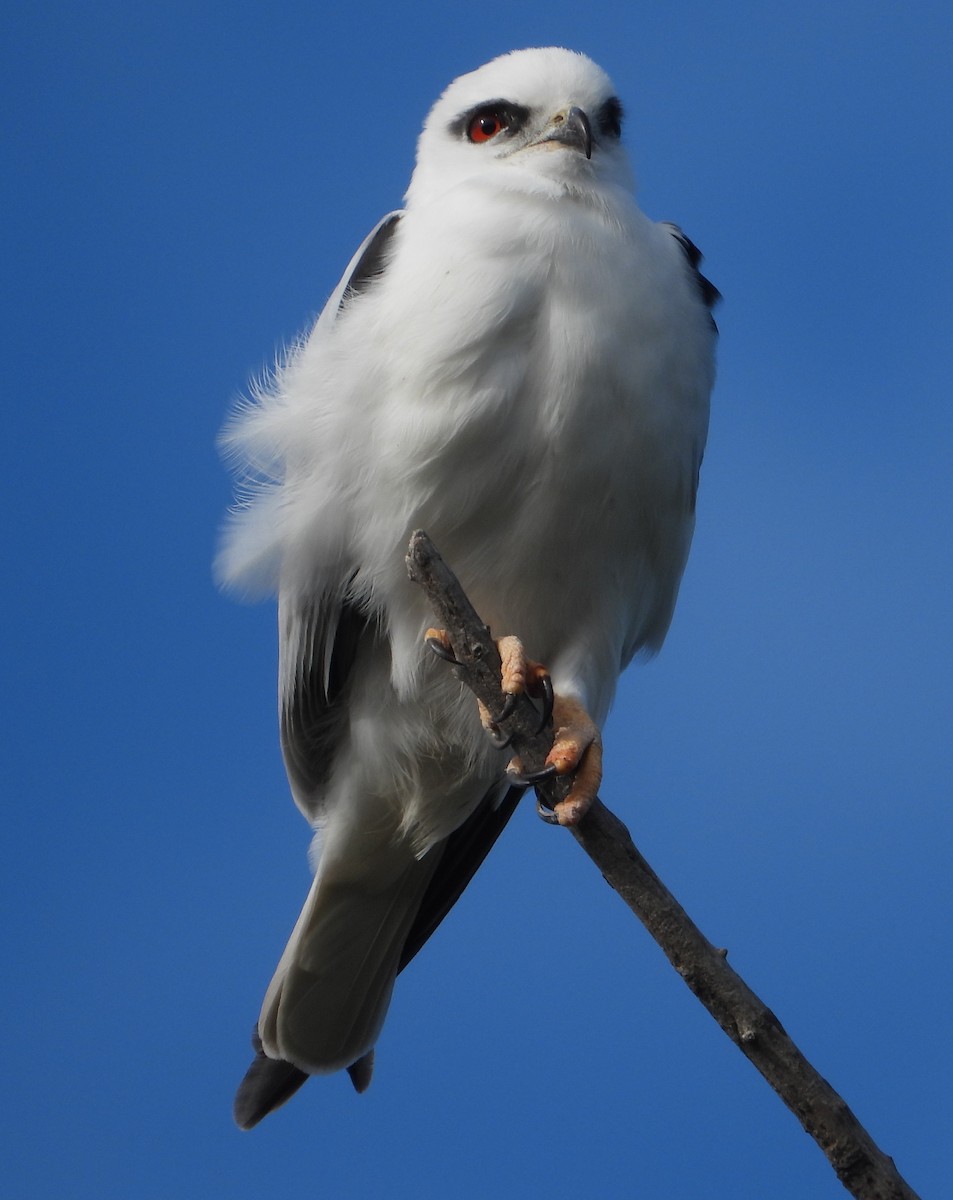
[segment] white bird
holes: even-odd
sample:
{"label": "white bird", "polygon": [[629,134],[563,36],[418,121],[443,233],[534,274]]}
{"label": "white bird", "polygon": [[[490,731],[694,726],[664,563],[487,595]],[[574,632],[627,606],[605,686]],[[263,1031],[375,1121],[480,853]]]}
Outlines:
{"label": "white bird", "polygon": [[552,48],[513,52],[453,81],[424,123],[404,210],[385,216],[358,250],[312,331],[225,431],[224,442],[251,484],[226,534],[218,563],[221,579],[237,588],[274,588],[279,597],[281,743],[293,797],[314,829],[314,881],[264,999],[256,1034],[256,1057],[236,1097],[235,1118],[246,1129],[287,1099],[308,1076],[347,1068],[358,1091],[365,1087],[396,977],[456,901],[505,824],[521,791],[507,781],[507,756],[486,734],[474,701],[424,644],[430,616],[424,593],[405,576],[404,553],[412,529],[426,528],[494,634],[519,634],[532,660],[546,664],[556,693],[557,745],[549,760],[585,779],[559,816],[564,824],[579,819],[600,781],[598,734],[622,671],[638,650],[656,651],[668,628],[693,531],[696,488],[707,432],[716,332],[709,310],[719,294],[698,272],[699,252],[675,226],[654,223],[641,213],[621,136],[622,107],[606,74],[584,55]]}

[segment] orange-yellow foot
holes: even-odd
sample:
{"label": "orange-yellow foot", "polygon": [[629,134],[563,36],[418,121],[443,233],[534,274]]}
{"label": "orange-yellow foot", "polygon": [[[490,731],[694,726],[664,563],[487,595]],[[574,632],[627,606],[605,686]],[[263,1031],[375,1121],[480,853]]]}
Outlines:
{"label": "orange-yellow foot", "polygon": [[[478,700],[481,723],[496,746],[502,749],[510,742],[500,734],[499,724],[512,713],[516,697],[523,693],[542,699],[541,730],[552,716],[555,730],[553,745],[545,761],[544,771],[525,777],[519,758],[513,757],[506,771],[516,782],[530,783],[554,775],[574,775],[571,790],[563,801],[557,803],[551,813],[540,806],[540,814],[556,823],[567,826],[577,824],[589,809],[598,792],[602,777],[602,745],[600,732],[579,700],[573,697],[554,695],[551,678],[545,667],[529,659],[519,638],[509,635],[496,640],[501,660],[501,689],[506,699],[501,712],[494,715]],[[436,654],[450,662],[457,662],[448,633],[431,627],[425,634],[425,641]]]}
{"label": "orange-yellow foot", "polygon": [[498,745],[498,725],[512,713],[518,696],[524,693],[543,700],[543,713],[540,728],[544,726],[551,716],[553,699],[551,679],[545,667],[527,658],[522,642],[515,635],[508,635],[495,640],[501,660],[501,689],[505,698],[501,712],[495,716],[478,700],[481,721],[488,733]]}
{"label": "orange-yellow foot", "polygon": [[[578,699],[557,694],[554,699],[553,718],[555,729],[554,743],[545,761],[545,769],[537,777],[546,777],[545,772],[557,775],[575,775],[567,797],[553,807],[555,823],[566,826],[576,825],[589,809],[597,795],[602,778],[602,745],[600,732]],[[515,778],[522,777],[522,767],[517,757],[508,765],[508,773]]]}
{"label": "orange-yellow foot", "polygon": [[[500,735],[499,726],[513,711],[517,697],[525,692],[531,696],[542,698],[543,708],[540,729],[548,722],[552,713],[553,696],[551,680],[545,667],[527,658],[521,640],[511,634],[495,640],[501,660],[501,689],[505,698],[501,711],[494,715],[481,701],[477,700],[481,723],[497,748],[504,748],[509,742]],[[423,638],[433,652],[448,662],[457,662],[447,630],[428,628]]]}

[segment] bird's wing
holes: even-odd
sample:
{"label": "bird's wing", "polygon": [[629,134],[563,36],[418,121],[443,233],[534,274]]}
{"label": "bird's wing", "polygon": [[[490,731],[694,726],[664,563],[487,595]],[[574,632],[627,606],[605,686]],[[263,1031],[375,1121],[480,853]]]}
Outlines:
{"label": "bird's wing", "polygon": [[[314,815],[314,796],[326,781],[346,718],[346,686],[360,645],[374,635],[369,620],[348,596],[348,581],[335,581],[323,595],[304,598],[282,595],[279,600],[280,734],[285,764],[295,798],[309,816]],[[402,214],[395,210],[380,220],[357,250],[316,323],[310,339],[328,336],[339,316],[353,299],[366,291],[385,271],[388,250]]]}
{"label": "bird's wing", "polygon": [[[300,548],[292,549],[290,528],[302,510],[302,502],[289,502],[289,495],[301,484],[301,471],[293,482],[289,477],[291,459],[300,464],[313,419],[337,410],[338,390],[315,396],[294,382],[294,366],[308,351],[308,362],[322,364],[331,349],[336,325],[352,306],[384,274],[402,214],[394,211],[377,223],[357,250],[306,339],[296,346],[268,384],[258,387],[253,401],[240,404],[221,434],[222,452],[240,468],[240,504],[230,517],[216,560],[216,573],[223,584],[251,594],[281,590],[281,582],[301,564]],[[304,477],[322,481],[333,450],[317,445],[314,453],[323,460],[304,464]],[[340,589],[351,573],[345,564],[327,569],[321,584]]]}
{"label": "bird's wing", "polygon": [[663,222],[663,227],[669,231],[681,247],[693,275],[701,300],[710,311],[721,298],[721,294],[714,284],[703,275],[699,269],[703,256],[699,249],[678,226],[672,223]]}
{"label": "bird's wing", "polygon": [[310,1077],[292,1064],[269,1058],[264,1054],[256,1023],[252,1033],[252,1045],[255,1055],[242,1080],[235,1097],[233,1108],[234,1119],[241,1129],[247,1130],[252,1128],[271,1112],[287,1102]]}
{"label": "bird's wing", "polygon": [[[280,596],[280,730],[284,760],[295,798],[310,817],[320,812],[320,798],[346,730],[349,686],[358,654],[372,651],[378,625],[349,596],[348,581],[333,583],[324,594],[304,598],[286,595]],[[401,949],[398,972],[412,960],[459,898],[492,847],[515,808],[523,789],[505,787],[502,783],[488,793],[465,823],[440,845],[432,847],[432,873]],[[389,248],[401,216],[398,211],[385,217],[365,239],[327,303],[310,337],[328,337],[340,314],[384,272]],[[264,1056],[257,1028],[252,1039],[256,1055],[236,1096],[235,1119],[246,1129],[287,1100],[309,1076],[291,1064]],[[370,1055],[366,1055],[348,1069],[356,1088],[362,1091],[370,1079]]]}
{"label": "bird's wing", "polygon": [[[674,488],[668,500],[667,525],[659,524],[657,534],[647,545],[654,580],[669,580],[668,591],[659,594],[653,616],[648,623],[641,617],[627,631],[620,660],[620,670],[624,670],[639,651],[656,652],[661,645],[670,623],[680,581],[692,538],[697,494],[707,432],[708,397],[713,380],[710,372],[714,342],[719,332],[711,312],[722,296],[714,284],[701,273],[702,252],[681,229],[673,223],[662,222],[657,226],[674,244],[673,262],[681,269],[689,298],[699,305],[702,321],[687,322],[683,327],[684,349],[700,366],[695,382],[695,393],[699,418],[694,439],[675,442],[684,454],[680,468],[671,477]],[[660,511],[655,514],[656,523],[664,520]]]}
{"label": "bird's wing", "polygon": [[328,300],[311,334],[311,340],[325,335],[349,302],[356,296],[364,292],[386,269],[387,255],[403,213],[397,209],[383,217],[367,236],[350,261],[340,281]]}
{"label": "bird's wing", "polygon": [[405,943],[398,970],[403,970],[421,949],[459,898],[490,851],[513,813],[525,788],[508,788],[499,803],[493,803],[500,792],[497,788],[487,794],[468,819],[442,844],[440,860],[431,879]]}
{"label": "bird's wing", "polygon": [[[703,257],[702,252],[677,225],[670,223],[662,223],[668,229],[679,245],[689,266],[696,289],[702,302],[709,311],[709,318],[712,330],[718,335],[717,325],[712,314],[712,310],[722,297],[716,286],[701,272],[700,267]],[[691,494],[691,510],[694,512],[704,447],[698,447],[693,468],[693,478]]]}
{"label": "bird's wing", "polygon": [[376,625],[352,601],[332,594],[302,602],[282,596],[279,601],[279,713],[281,746],[289,781],[297,803],[309,817],[316,815],[320,791],[328,779],[347,718],[347,688],[359,648],[375,636]]}

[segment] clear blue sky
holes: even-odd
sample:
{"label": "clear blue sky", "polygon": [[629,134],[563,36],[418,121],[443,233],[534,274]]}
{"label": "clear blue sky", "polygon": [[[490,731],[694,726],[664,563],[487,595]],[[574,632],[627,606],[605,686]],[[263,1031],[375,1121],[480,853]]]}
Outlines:
{"label": "clear blue sky", "polygon": [[650,861],[926,1198],[949,1189],[953,660],[951,164],[950,5],[529,2],[497,8],[447,3],[29,4],[15,0],[4,19],[3,293],[4,929],[3,1173],[8,1196],[177,1200],[276,1197],[650,1197],[654,1200],[832,1200],[844,1194],[815,1145],[714,1024],[566,834],[541,825],[527,806],[434,941],[400,980],[370,1092],[357,1098],[343,1076],[316,1081],[251,1135],[236,1131],[229,1110],[263,988],[307,886],[307,830],[288,798],[276,744],[274,609],[238,606],[215,592],[209,566],[231,485],[213,444],[230,402],[319,309],[367,228],[402,198],[422,117],[447,81],[508,48],[557,43],[586,51],[612,74],[629,112],[627,136],[648,214],[684,225],[724,294],[720,371],[695,546],[670,639],[657,661],[628,673],[609,727],[604,800],[624,817]]}

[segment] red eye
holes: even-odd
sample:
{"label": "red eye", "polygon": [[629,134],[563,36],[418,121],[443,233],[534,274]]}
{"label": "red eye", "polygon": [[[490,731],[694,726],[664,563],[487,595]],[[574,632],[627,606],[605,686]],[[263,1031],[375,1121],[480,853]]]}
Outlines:
{"label": "red eye", "polygon": [[472,143],[484,143],[494,138],[506,128],[506,124],[501,114],[497,112],[484,112],[473,118],[467,130],[467,136]]}

